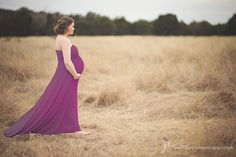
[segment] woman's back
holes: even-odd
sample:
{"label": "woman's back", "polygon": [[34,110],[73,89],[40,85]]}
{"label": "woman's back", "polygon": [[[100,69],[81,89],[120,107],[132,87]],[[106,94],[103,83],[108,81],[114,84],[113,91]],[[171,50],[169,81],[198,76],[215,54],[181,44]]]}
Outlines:
{"label": "woman's back", "polygon": [[68,38],[63,35],[57,35],[55,41],[55,50],[61,50],[62,52],[62,45],[65,44],[66,41],[69,41],[72,47],[72,45],[69,39],[70,38]]}

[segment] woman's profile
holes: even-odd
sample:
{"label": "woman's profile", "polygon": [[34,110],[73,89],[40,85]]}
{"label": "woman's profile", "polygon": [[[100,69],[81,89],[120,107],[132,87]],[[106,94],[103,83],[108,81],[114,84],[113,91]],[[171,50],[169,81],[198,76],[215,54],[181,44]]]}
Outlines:
{"label": "woman's profile", "polygon": [[57,57],[57,67],[55,72],[52,78],[43,93],[34,106],[23,115],[15,122],[8,128],[3,131],[4,137],[12,137],[16,135],[21,135],[31,133],[45,134],[50,135],[50,134],[67,133],[77,132],[79,133],[88,134],[91,132],[83,131],[81,130],[78,119],[77,100],[77,94],[78,84],[84,69],[84,63],[75,44],[71,44],[70,40],[68,37],[69,35],[73,35],[74,27],[74,21],[71,17],[67,16],[62,16],[57,22],[54,27],[54,31],[56,35],[55,48],[55,53]]}

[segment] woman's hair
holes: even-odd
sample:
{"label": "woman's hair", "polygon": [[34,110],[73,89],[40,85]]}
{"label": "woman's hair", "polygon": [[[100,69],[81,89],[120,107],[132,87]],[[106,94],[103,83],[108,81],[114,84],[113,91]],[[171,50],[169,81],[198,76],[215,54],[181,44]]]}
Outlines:
{"label": "woman's hair", "polygon": [[61,17],[60,17],[58,21],[56,23],[54,27],[54,33],[58,34],[62,34],[66,33],[66,31],[69,25],[73,23],[74,21],[71,17],[67,16],[63,16]]}

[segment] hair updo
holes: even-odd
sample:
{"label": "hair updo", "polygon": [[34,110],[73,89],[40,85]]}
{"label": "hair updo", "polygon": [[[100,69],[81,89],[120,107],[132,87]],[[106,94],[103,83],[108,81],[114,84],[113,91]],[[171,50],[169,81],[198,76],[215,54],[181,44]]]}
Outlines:
{"label": "hair updo", "polygon": [[54,27],[54,33],[59,34],[65,34],[69,25],[73,23],[74,21],[71,17],[67,16],[62,16],[56,23],[56,25]]}

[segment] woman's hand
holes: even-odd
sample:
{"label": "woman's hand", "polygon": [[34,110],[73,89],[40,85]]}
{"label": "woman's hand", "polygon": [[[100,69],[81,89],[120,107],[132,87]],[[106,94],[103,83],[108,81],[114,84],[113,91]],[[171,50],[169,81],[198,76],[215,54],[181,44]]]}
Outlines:
{"label": "woman's hand", "polygon": [[81,74],[77,73],[76,74],[73,78],[75,79],[79,79],[81,76]]}

